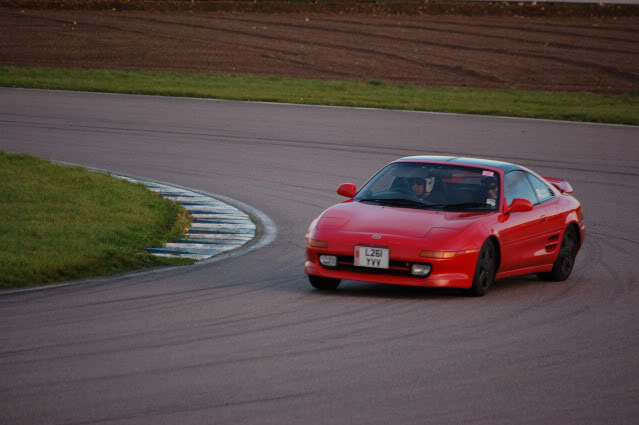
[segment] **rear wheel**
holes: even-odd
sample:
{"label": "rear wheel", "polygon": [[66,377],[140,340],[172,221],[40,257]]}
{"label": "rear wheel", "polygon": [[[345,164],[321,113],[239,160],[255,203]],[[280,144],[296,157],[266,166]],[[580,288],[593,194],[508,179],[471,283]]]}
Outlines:
{"label": "rear wheel", "polygon": [[549,272],[543,273],[539,273],[538,277],[543,280],[556,281],[565,281],[570,275],[574,266],[578,243],[578,238],[574,226],[567,227],[563,236],[559,253],[557,258],[553,264],[553,269]]}
{"label": "rear wheel", "polygon": [[473,279],[472,287],[470,289],[470,294],[474,296],[481,296],[485,295],[490,286],[494,283],[496,272],[496,263],[497,265],[496,250],[494,244],[489,238],[483,245],[480,251],[477,261],[475,273]]}
{"label": "rear wheel", "polygon": [[312,275],[308,276],[310,282],[313,287],[319,290],[334,290],[337,288],[341,281],[340,279],[328,278]]}

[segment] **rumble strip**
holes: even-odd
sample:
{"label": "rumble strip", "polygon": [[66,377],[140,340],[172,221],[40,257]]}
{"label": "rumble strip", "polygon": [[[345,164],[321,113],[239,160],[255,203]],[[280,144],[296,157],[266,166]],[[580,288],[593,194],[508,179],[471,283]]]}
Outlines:
{"label": "rumble strip", "polygon": [[203,260],[237,248],[249,242],[255,237],[256,227],[248,215],[234,207],[211,197],[187,190],[166,185],[135,179],[128,177],[111,174],[113,177],[144,185],[148,189],[158,193],[170,200],[180,204],[192,214],[193,221],[184,238],[174,243],[167,243],[164,247],[154,248],[147,248],[146,251],[157,256],[182,257]]}

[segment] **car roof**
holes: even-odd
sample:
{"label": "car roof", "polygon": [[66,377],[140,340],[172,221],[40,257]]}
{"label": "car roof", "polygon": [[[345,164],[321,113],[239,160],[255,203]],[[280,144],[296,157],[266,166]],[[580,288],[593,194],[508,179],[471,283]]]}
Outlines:
{"label": "car roof", "polygon": [[486,159],[448,156],[436,156],[425,155],[421,156],[414,156],[404,157],[397,160],[398,161],[430,162],[446,162],[457,165],[463,165],[482,166],[500,169],[506,172],[514,170],[522,170],[523,168],[515,164],[499,161]]}

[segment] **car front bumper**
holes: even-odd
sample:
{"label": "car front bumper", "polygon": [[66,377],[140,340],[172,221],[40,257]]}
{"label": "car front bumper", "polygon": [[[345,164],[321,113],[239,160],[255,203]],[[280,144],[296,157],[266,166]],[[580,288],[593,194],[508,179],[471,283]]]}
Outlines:
{"label": "car front bumper", "polygon": [[[392,263],[390,269],[372,269],[361,267],[354,267],[353,260],[353,246],[340,249],[307,247],[307,260],[305,264],[305,272],[309,275],[346,280],[413,286],[471,288],[478,254],[477,250],[469,253],[459,252],[452,258],[425,258],[392,250],[390,258]],[[428,277],[410,275],[410,268],[413,263],[430,264],[432,268]],[[334,255],[338,256],[338,265],[334,268],[325,267],[318,262],[320,254]]]}

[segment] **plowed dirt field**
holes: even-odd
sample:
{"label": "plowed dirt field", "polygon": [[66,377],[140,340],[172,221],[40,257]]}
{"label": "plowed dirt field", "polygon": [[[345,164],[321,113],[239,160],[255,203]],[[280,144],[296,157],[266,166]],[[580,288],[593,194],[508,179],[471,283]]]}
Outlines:
{"label": "plowed dirt field", "polygon": [[582,16],[568,17],[466,16],[458,15],[413,15],[379,16],[357,13],[252,13],[197,11],[56,10],[3,8],[0,12],[0,64],[61,67],[103,68],[126,70],[200,71],[238,74],[281,75],[318,79],[348,79],[381,80],[427,86],[535,89],[557,91],[585,91],[611,93],[637,92],[639,88],[639,16],[603,17]]}

